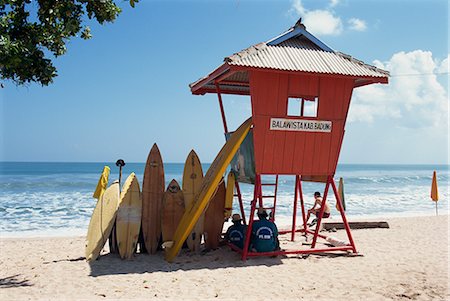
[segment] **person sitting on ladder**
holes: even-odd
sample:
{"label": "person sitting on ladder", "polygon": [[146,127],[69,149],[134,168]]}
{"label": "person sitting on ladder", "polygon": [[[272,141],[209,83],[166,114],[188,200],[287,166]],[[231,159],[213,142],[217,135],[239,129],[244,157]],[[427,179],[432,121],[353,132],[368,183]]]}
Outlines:
{"label": "person sitting on ladder", "polygon": [[[312,208],[308,210],[308,212],[306,220],[307,222],[309,219],[311,214],[317,215],[315,219],[314,219],[310,225],[314,225],[317,221],[321,208],[323,199],[322,198],[320,192],[316,191],[314,194],[315,202]],[[331,213],[331,210],[329,206],[325,203],[324,213],[323,214],[323,218],[329,218]]]}
{"label": "person sitting on ladder", "polygon": [[252,228],[251,247],[252,250],[258,252],[269,252],[279,250],[278,229],[274,222],[267,220],[268,214],[264,208],[258,208],[257,217],[258,215],[259,220],[253,222]]}
{"label": "person sitting on ladder", "polygon": [[245,240],[245,235],[247,230],[247,226],[242,224],[241,222],[242,220],[240,215],[238,214],[233,214],[232,216],[232,220],[233,224],[228,228],[226,233],[225,236],[225,240],[231,243],[237,247],[241,249],[243,249]]}

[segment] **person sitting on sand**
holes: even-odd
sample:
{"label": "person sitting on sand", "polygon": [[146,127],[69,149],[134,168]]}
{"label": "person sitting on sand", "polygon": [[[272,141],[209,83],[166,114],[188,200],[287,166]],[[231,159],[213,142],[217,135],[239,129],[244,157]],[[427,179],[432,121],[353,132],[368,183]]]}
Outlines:
{"label": "person sitting on sand", "polygon": [[260,252],[269,252],[279,250],[278,229],[274,222],[267,220],[268,214],[264,208],[259,208],[257,213],[259,220],[253,222],[252,228],[251,247],[253,251]]}
{"label": "person sitting on sand", "polygon": [[242,224],[241,222],[242,220],[240,215],[238,214],[233,214],[232,216],[232,220],[233,224],[228,228],[226,233],[225,236],[225,240],[231,243],[237,247],[241,249],[243,249],[245,240],[245,235],[247,230],[247,226]]}
{"label": "person sitting on sand", "polygon": [[[316,191],[314,194],[315,202],[312,208],[308,210],[308,212],[306,220],[307,222],[309,219],[311,214],[312,214],[316,215],[316,219],[313,220],[312,224],[315,224],[316,221],[319,216],[322,204],[323,199],[322,198],[320,192]],[[322,218],[329,218],[331,213],[331,210],[329,206],[325,202],[325,206],[323,216]],[[315,207],[318,206],[317,208]]]}

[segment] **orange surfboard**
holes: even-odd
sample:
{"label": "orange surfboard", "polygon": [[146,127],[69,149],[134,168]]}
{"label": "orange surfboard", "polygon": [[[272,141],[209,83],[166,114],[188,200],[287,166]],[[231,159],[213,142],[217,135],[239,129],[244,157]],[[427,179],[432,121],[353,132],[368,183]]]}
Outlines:
{"label": "orange surfboard", "polygon": [[162,237],[163,241],[171,241],[173,238],[176,229],[184,213],[185,207],[184,202],[184,198],[183,193],[177,181],[173,179],[169,184],[165,193],[164,194],[162,204],[162,212],[161,221]]}
{"label": "orange surfboard", "polygon": [[148,252],[152,254],[155,254],[159,245],[161,234],[161,215],[162,201],[165,189],[164,168],[163,163],[159,149],[155,143],[151,149],[147,159],[144,172],[142,192],[142,228],[145,246]]}
{"label": "orange surfboard", "polygon": [[209,205],[205,212],[204,226],[205,244],[205,249],[210,250],[217,249],[219,245],[220,240],[224,223],[224,212],[225,208],[226,188],[225,183],[222,179],[218,186],[217,190],[211,200],[210,199]]}

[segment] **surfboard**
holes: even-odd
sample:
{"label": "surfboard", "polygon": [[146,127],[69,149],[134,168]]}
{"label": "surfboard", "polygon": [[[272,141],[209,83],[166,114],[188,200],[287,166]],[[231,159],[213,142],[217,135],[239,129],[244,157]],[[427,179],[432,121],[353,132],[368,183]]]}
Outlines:
{"label": "surfboard", "polygon": [[224,221],[224,213],[226,192],[226,188],[225,183],[222,178],[214,195],[210,201],[208,207],[205,212],[204,228],[205,242],[205,250],[213,250],[218,248],[222,232]]}
{"label": "surfboard", "polygon": [[230,171],[227,178],[226,191],[225,203],[224,218],[228,220],[231,216],[232,212],[232,208],[234,197],[235,181],[236,181],[234,173]]}
{"label": "surfboard", "polygon": [[[193,205],[194,196],[199,190],[202,183],[203,177],[203,172],[201,164],[197,154],[194,150],[191,150],[186,160],[184,168],[182,184],[182,188],[184,196],[184,200],[185,208],[188,208]],[[201,215],[199,219],[194,227],[193,231],[189,234],[186,240],[189,249],[194,252],[198,252],[200,248],[203,231],[203,225],[204,215]]]}
{"label": "surfboard", "polygon": [[164,168],[163,163],[159,149],[155,143],[151,149],[146,162],[144,173],[142,191],[142,227],[144,243],[147,250],[150,254],[155,254],[159,246],[161,235],[161,216],[162,200],[165,189]]}
{"label": "surfboard", "polygon": [[116,217],[119,198],[119,185],[118,181],[114,181],[99,198],[92,214],[87,233],[86,240],[85,256],[87,261],[95,261],[98,257],[108,238],[112,230]]}
{"label": "surfboard", "polygon": [[[346,210],[345,200],[344,189],[344,182],[342,176],[339,181],[338,190],[338,194],[340,198],[342,206],[343,209]],[[336,208],[339,212],[340,211],[339,208],[337,201],[336,202]]]}
{"label": "surfboard", "polygon": [[109,179],[110,171],[110,170],[109,166],[104,166],[102,173],[100,177],[97,185],[95,190],[93,194],[93,198],[99,199],[105,191],[107,187]]}
{"label": "surfboard", "polygon": [[171,241],[173,238],[176,229],[183,215],[185,210],[183,193],[177,181],[173,179],[169,184],[165,193],[164,194],[162,204],[161,221],[162,237],[163,241]]}
{"label": "surfboard", "polygon": [[211,165],[203,179],[201,187],[198,193],[194,198],[194,205],[186,210],[176,230],[172,241],[165,243],[165,257],[167,261],[172,262],[189,234],[192,230],[205,209],[224,173],[245,137],[249,131],[252,124],[252,119],[249,118],[234,132],[222,148]]}
{"label": "surfboard", "polygon": [[119,252],[122,259],[130,259],[133,255],[137,244],[141,223],[142,202],[138,180],[135,174],[131,173],[126,180],[123,186],[120,198],[116,222],[116,235]]}

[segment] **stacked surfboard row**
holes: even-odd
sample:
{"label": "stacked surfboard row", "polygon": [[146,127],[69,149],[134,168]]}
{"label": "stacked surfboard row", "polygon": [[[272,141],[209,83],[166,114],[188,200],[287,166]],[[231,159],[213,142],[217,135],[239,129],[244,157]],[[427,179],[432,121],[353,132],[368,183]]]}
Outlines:
{"label": "stacked surfboard row", "polygon": [[[117,244],[121,258],[131,258],[137,248],[139,233],[142,233],[142,239],[141,250],[153,254],[162,246],[165,250],[165,259],[170,262],[176,257],[185,242],[192,251],[199,251],[201,239],[203,233],[206,249],[213,249],[218,246],[224,219],[230,216],[233,198],[234,180],[233,174],[229,175],[227,190],[225,186],[223,177],[229,164],[252,126],[252,119],[249,118],[231,135],[210,166],[204,177],[198,157],[192,150],[187,159],[183,175],[182,189],[174,179],[165,191],[164,171],[162,159],[156,143],[152,148],[148,157],[144,173],[142,195],[139,189],[139,184],[134,173],[128,177],[119,196],[119,183],[115,182],[106,190],[110,168],[106,167],[93,196],[99,199],[93,213],[89,226],[86,244],[86,257],[88,261],[95,260],[99,255],[111,232],[110,248],[113,252]],[[112,229],[116,223],[115,231]]]}
{"label": "stacked surfboard row", "polygon": [[[95,191],[94,196],[99,198],[90,221],[86,242],[86,259],[91,262],[97,259],[106,242],[110,237],[110,248],[113,253],[116,248],[122,259],[132,258],[140,243],[140,253],[155,254],[164,244],[172,242],[177,228],[186,210],[191,210],[194,205],[194,201],[203,184],[203,171],[199,158],[193,149],[189,154],[185,163],[181,188],[175,179],[171,180],[166,189],[165,185],[164,168],[162,159],[158,146],[154,144],[148,156],[144,172],[142,192],[136,174],[131,173],[126,180],[121,190],[119,182],[115,181],[107,188],[109,169],[107,174],[103,173],[98,187],[104,186],[104,192]],[[224,220],[230,216],[233,199],[234,177],[230,172],[227,188],[223,178],[218,185],[206,208],[187,237],[185,242],[191,252],[200,252],[202,241],[204,249],[215,249],[219,246]]]}

